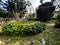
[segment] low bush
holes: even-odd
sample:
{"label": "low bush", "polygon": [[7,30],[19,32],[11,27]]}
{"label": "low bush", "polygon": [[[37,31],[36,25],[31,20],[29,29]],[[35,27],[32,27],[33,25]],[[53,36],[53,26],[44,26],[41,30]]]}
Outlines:
{"label": "low bush", "polygon": [[16,21],[13,21],[9,22],[4,25],[2,30],[4,34],[11,35],[17,35],[24,34],[22,35],[34,34],[41,32],[44,30],[45,30],[45,25],[37,21],[33,21],[21,22]]}

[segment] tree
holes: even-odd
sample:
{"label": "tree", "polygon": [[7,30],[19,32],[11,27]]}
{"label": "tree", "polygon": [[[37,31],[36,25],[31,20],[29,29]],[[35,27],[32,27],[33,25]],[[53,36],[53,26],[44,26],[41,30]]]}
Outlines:
{"label": "tree", "polygon": [[45,0],[40,0],[40,3],[43,4],[43,1]]}
{"label": "tree", "polygon": [[[26,11],[26,3],[25,3],[25,0],[7,0],[7,1],[5,1],[5,3],[0,0],[1,3],[0,4],[3,6],[4,9],[2,9],[4,11],[5,10],[4,14],[7,11],[8,14],[10,14],[10,15],[14,15],[15,18],[18,20],[19,16],[22,17],[25,14],[25,11]],[[20,14],[22,13],[23,15]],[[18,15],[20,15],[18,16]],[[6,9],[6,10],[5,9]]]}
{"label": "tree", "polygon": [[13,14],[14,14],[17,20],[19,20],[19,16],[21,19],[22,15],[23,17],[26,11],[26,5],[27,5],[25,1],[24,0],[18,1],[20,0],[16,1],[18,0],[13,1],[15,2],[15,9],[13,10]]}
{"label": "tree", "polygon": [[6,17],[10,18],[8,17],[13,17],[13,15],[11,15],[10,11],[9,13],[10,8],[9,10],[9,5],[8,1],[3,2],[2,0],[0,2],[0,7],[1,5],[0,9],[0,13],[1,11],[0,16],[1,17],[6,18]]}
{"label": "tree", "polygon": [[52,19],[53,13],[54,9],[55,11],[55,6],[52,6],[54,5],[50,2],[47,2],[39,6],[36,12],[37,14],[37,19],[41,21],[46,21]]}
{"label": "tree", "polygon": [[5,13],[6,9],[3,7],[7,6],[3,4],[5,3],[1,0],[0,1],[0,17],[5,17],[6,13],[5,15],[6,11]]}
{"label": "tree", "polygon": [[[8,1],[6,1],[6,3],[3,4],[7,6],[3,8],[7,9],[8,13],[15,16],[14,17],[16,18],[16,20],[19,20],[20,17],[22,17],[24,14],[26,9],[26,4],[25,3],[24,0],[22,2],[18,0],[8,0]],[[20,14],[23,13],[23,15]],[[19,17],[20,16],[20,17]]]}
{"label": "tree", "polygon": [[29,1],[26,2],[27,6],[26,9],[27,7],[26,12],[26,14],[25,19],[32,20],[35,16],[34,9],[31,2]]}
{"label": "tree", "polygon": [[51,0],[52,4],[55,0]]}

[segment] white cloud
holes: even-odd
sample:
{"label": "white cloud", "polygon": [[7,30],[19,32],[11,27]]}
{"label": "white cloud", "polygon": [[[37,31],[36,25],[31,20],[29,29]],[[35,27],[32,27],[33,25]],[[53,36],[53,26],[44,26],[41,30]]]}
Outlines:
{"label": "white cloud", "polygon": [[8,0],[2,0],[4,2]]}
{"label": "white cloud", "polygon": [[34,9],[40,5],[40,0],[27,0],[30,1]]}
{"label": "white cloud", "polygon": [[[32,5],[34,8],[38,7],[41,3],[40,4],[40,0],[29,0],[32,4]],[[50,2],[52,0],[44,0],[43,2],[45,3],[46,2]]]}
{"label": "white cloud", "polygon": [[46,2],[51,2],[51,0],[44,0],[43,2],[45,3]]}

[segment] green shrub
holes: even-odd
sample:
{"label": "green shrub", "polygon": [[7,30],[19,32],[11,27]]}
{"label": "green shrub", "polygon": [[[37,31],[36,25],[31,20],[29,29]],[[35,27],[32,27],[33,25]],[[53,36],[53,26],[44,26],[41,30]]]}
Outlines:
{"label": "green shrub", "polygon": [[56,41],[56,45],[60,45],[60,41]]}
{"label": "green shrub", "polygon": [[4,34],[13,35],[17,35],[24,34],[22,35],[31,34],[35,34],[39,32],[43,32],[41,31],[45,30],[45,25],[37,21],[33,21],[21,22],[16,21],[13,21],[9,22],[4,25],[2,30]]}
{"label": "green shrub", "polygon": [[36,9],[37,19],[44,22],[46,22],[47,20],[51,20],[53,16],[53,13],[55,9],[55,5],[54,7],[53,4],[51,2],[47,2],[39,6],[37,10]]}

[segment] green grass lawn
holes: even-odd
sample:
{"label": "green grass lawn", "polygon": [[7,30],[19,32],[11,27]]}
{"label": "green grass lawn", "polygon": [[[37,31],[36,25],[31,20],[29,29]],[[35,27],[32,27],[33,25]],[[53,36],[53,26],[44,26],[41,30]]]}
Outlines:
{"label": "green grass lawn", "polygon": [[47,28],[43,33],[43,35],[46,41],[46,45],[60,45],[60,29],[56,29],[56,28],[49,26],[51,27],[47,27]]}
{"label": "green grass lawn", "polygon": [[[57,29],[52,26],[47,26],[46,24],[46,30],[41,33],[37,34],[38,35],[27,36],[23,37],[25,36],[21,37],[23,36],[6,36],[0,35],[0,41],[4,42],[5,45],[8,45],[6,44],[11,45],[31,45],[29,44],[37,45],[41,45],[42,41],[42,38],[44,38],[46,42],[46,45],[60,45],[60,29]],[[48,23],[51,24],[51,21]],[[53,20],[53,22],[54,22],[54,21]]]}
{"label": "green grass lawn", "polygon": [[0,40],[4,41],[6,44],[15,45],[28,45],[32,43],[35,45],[40,45],[42,37],[42,35],[40,34],[36,35],[23,37],[21,36],[2,36],[1,34],[0,39]]}

